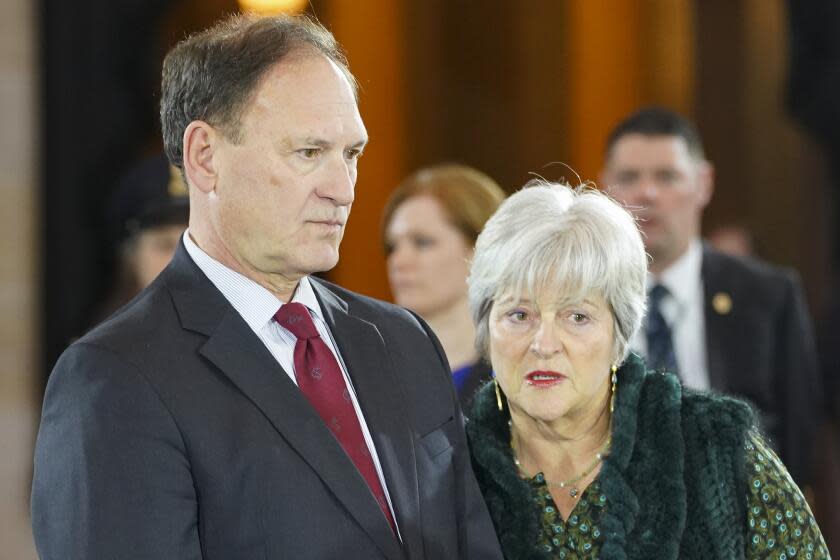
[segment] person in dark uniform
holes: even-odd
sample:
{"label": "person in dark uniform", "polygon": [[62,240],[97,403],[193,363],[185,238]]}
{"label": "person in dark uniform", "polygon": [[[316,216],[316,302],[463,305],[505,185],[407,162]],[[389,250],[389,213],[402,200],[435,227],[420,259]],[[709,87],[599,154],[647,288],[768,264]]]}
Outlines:
{"label": "person in dark uniform", "polygon": [[165,155],[161,153],[143,159],[131,166],[120,179],[115,191],[108,203],[106,212],[110,235],[114,242],[117,269],[113,285],[109,293],[97,310],[95,320],[99,322],[124,305],[155,279],[170,261],[188,224],[189,212],[189,199],[186,184],[180,171],[169,163]]}

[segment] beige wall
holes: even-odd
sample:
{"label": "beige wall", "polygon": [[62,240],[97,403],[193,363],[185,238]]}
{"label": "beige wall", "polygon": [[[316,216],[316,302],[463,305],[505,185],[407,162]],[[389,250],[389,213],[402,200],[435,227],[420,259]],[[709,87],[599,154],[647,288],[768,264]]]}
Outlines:
{"label": "beige wall", "polygon": [[25,560],[36,557],[32,542],[28,512],[28,502],[32,451],[37,413],[35,380],[37,368],[35,357],[38,277],[36,268],[38,263],[36,173],[35,160],[37,136],[36,110],[38,106],[35,13],[36,3],[29,0],[1,0],[3,16],[0,20],[0,112],[3,120],[0,129],[0,269],[0,557]]}

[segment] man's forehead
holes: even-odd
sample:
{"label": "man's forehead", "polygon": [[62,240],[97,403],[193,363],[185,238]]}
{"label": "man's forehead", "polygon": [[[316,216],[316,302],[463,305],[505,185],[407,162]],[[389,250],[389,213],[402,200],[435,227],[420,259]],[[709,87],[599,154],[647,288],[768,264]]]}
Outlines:
{"label": "man's forehead", "polygon": [[691,157],[687,143],[681,136],[675,135],[659,134],[653,135],[638,133],[630,133],[619,138],[615,143],[610,151],[609,160],[614,164],[620,163],[624,165],[631,165],[635,163],[641,163],[650,159],[668,161],[683,159],[690,160]]}
{"label": "man's forehead", "polygon": [[266,101],[274,103],[281,99],[285,105],[293,104],[302,105],[309,103],[337,103],[357,106],[354,86],[343,70],[334,62],[320,53],[298,53],[288,55],[268,69],[254,88],[253,102],[258,103]]}
{"label": "man's forehead", "polygon": [[266,74],[258,85],[244,114],[251,113],[251,125],[261,128],[268,119],[277,124],[276,119],[282,119],[282,128],[296,128],[296,135],[319,135],[328,129],[341,128],[344,134],[360,137],[353,142],[367,138],[351,83],[337,65],[322,54],[311,54],[304,56],[298,55],[292,60],[285,59],[275,64]]}

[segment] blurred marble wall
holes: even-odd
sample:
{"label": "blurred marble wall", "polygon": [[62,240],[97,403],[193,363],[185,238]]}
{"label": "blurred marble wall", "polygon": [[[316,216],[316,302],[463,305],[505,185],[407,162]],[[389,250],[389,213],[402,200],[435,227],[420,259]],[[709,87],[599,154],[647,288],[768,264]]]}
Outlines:
{"label": "blurred marble wall", "polygon": [[28,511],[31,460],[39,398],[36,387],[37,369],[36,347],[39,281],[37,271],[40,256],[36,162],[38,127],[38,107],[36,13],[38,3],[28,0],[0,0],[3,16],[0,20],[0,114],[2,118],[0,129],[0,558],[27,560],[36,556],[32,542]]}

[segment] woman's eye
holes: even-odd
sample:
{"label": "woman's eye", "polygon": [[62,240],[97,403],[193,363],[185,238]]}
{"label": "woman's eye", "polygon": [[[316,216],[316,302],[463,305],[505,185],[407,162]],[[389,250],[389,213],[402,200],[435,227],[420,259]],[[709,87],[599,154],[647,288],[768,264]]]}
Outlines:
{"label": "woman's eye", "polygon": [[584,323],[588,321],[588,316],[582,313],[576,312],[575,312],[570,315],[571,321],[577,324],[581,324]]}
{"label": "woman's eye", "polygon": [[434,243],[434,240],[430,237],[422,236],[418,236],[413,239],[414,246],[419,249],[431,247]]}
{"label": "woman's eye", "polygon": [[515,310],[508,313],[508,318],[516,322],[522,322],[527,320],[528,316],[526,312],[521,310]]}

